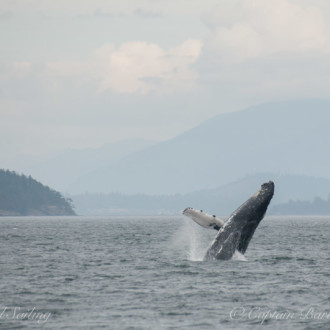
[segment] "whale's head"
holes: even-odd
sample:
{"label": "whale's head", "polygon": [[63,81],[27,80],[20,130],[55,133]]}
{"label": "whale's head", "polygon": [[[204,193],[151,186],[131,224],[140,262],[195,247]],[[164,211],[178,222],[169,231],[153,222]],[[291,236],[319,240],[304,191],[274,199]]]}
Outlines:
{"label": "whale's head", "polygon": [[260,189],[256,192],[254,196],[253,196],[256,202],[251,204],[253,209],[257,209],[259,214],[265,214],[265,213],[270,202],[274,194],[274,182],[270,181],[269,182],[262,184]]}
{"label": "whale's head", "polygon": [[269,181],[269,182],[262,184],[260,189],[254,194],[254,197],[257,198],[260,203],[265,202],[269,203],[273,196],[274,192],[274,183],[273,181]]}
{"label": "whale's head", "polygon": [[260,189],[259,191],[259,195],[261,198],[265,198],[265,199],[269,200],[273,197],[274,191],[274,183],[273,181],[269,181],[269,182],[262,184]]}

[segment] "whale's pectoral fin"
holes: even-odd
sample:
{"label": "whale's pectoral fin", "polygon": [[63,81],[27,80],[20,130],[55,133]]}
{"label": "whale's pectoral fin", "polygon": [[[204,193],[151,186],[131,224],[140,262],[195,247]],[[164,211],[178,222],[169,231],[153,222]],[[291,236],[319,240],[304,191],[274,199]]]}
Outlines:
{"label": "whale's pectoral fin", "polygon": [[190,218],[194,221],[201,226],[205,228],[214,229],[218,231],[224,224],[224,221],[220,219],[214,215],[210,215],[206,213],[205,214],[202,210],[198,210],[188,207],[183,212],[183,214]]}

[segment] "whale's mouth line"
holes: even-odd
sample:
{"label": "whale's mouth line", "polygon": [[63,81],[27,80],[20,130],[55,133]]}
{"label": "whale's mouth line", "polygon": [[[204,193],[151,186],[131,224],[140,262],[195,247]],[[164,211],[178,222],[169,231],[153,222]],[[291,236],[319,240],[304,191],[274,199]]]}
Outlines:
{"label": "whale's mouth line", "polygon": [[204,260],[229,260],[238,255],[244,256],[250,241],[256,229],[263,218],[274,193],[274,183],[270,180],[269,182],[262,184],[259,190],[237,209],[233,212],[226,222],[214,215],[210,215],[200,210],[196,210],[190,207],[186,208],[182,213],[204,228],[214,229],[218,231],[216,236],[206,253]]}

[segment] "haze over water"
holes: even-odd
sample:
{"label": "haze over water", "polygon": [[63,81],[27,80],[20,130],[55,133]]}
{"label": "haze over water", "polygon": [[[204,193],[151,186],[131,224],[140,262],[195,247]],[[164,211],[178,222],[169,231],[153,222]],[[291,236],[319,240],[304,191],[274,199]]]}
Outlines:
{"label": "haze over water", "polygon": [[76,218],[30,218],[0,218],[1,269],[0,286],[1,295],[0,328],[57,329],[220,329],[254,329],[267,324],[273,329],[323,329],[329,326],[330,311],[329,284],[330,280],[329,251],[330,217],[266,217],[261,223],[251,241],[245,257],[229,261],[209,262],[200,261],[216,233],[199,227],[188,219],[180,217]]}

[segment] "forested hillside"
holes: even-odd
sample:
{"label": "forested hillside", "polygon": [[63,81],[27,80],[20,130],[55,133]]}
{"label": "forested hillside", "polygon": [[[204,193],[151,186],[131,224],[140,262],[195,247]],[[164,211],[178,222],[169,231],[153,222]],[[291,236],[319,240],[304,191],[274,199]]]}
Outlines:
{"label": "forested hillside", "polygon": [[20,175],[12,171],[0,169],[0,216],[20,215],[76,215],[72,208],[71,201],[64,198],[59,192],[55,191],[35,180],[30,176]]}
{"label": "forested hillside", "polygon": [[273,214],[300,215],[330,215],[330,195],[327,200],[323,199],[319,197],[315,197],[313,201],[303,201],[299,200],[295,201],[291,200],[288,203],[275,205],[272,209]]}

